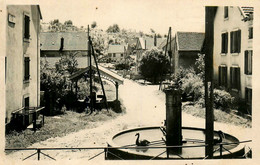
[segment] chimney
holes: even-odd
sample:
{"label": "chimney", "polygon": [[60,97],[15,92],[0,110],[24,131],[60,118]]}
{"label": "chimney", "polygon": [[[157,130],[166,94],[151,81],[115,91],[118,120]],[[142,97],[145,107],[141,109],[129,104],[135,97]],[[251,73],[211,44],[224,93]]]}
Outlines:
{"label": "chimney", "polygon": [[60,44],[60,48],[59,51],[63,51],[64,45],[64,38],[62,36]]}

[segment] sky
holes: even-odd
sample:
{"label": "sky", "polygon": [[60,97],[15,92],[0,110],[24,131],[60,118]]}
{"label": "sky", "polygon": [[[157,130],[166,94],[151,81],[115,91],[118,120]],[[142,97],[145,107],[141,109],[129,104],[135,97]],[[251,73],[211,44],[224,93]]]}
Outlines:
{"label": "sky", "polygon": [[96,20],[98,28],[105,30],[111,25],[118,24],[120,28],[130,29],[134,29],[137,31],[142,31],[149,34],[151,28],[155,30],[156,33],[167,34],[169,27],[171,26],[173,31],[197,31],[199,32],[204,31],[204,21],[205,17],[204,12],[204,6],[198,3],[192,3],[193,1],[189,3],[180,1],[170,1],[148,0],[99,0],[69,0],[65,1],[41,1],[39,2],[43,18],[43,22],[49,22],[54,19],[59,19],[61,23],[67,20],[72,20],[73,24],[79,27],[82,26],[86,27]]}

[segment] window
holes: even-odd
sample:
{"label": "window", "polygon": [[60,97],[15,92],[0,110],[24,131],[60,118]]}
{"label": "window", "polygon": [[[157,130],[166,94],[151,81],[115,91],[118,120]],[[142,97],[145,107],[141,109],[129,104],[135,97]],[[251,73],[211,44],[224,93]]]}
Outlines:
{"label": "window", "polygon": [[219,86],[226,87],[227,87],[227,66],[219,66]]}
{"label": "window", "polygon": [[24,17],[24,38],[29,39],[30,37],[30,17],[26,15]]}
{"label": "window", "polygon": [[110,58],[112,56],[110,52],[108,55]]}
{"label": "window", "polygon": [[228,18],[228,6],[225,6],[224,9],[224,18]]}
{"label": "window", "polygon": [[121,57],[123,57],[123,54],[121,54]]}
{"label": "window", "polygon": [[240,90],[240,68],[238,67],[230,67],[230,86],[233,90],[234,89]]}
{"label": "window", "polygon": [[113,57],[116,57],[116,55],[117,54],[113,53]]}
{"label": "window", "polygon": [[244,70],[245,68],[244,73],[247,75],[252,75],[252,59],[253,51],[251,50],[246,50],[245,53],[245,63]]}
{"label": "window", "polygon": [[230,43],[231,48],[230,49],[231,53],[240,53],[241,45],[241,30],[239,30],[231,32],[231,37],[230,35],[231,39],[231,45]]}
{"label": "window", "polygon": [[228,51],[228,32],[224,33],[223,32],[221,38],[222,36],[222,42],[221,53],[227,53]]}
{"label": "window", "polygon": [[29,80],[30,76],[30,58],[29,57],[25,57],[24,60],[24,69],[25,67],[24,72],[24,80]]}
{"label": "window", "polygon": [[249,30],[249,34],[248,38],[251,39],[253,39],[253,27],[250,27]]}

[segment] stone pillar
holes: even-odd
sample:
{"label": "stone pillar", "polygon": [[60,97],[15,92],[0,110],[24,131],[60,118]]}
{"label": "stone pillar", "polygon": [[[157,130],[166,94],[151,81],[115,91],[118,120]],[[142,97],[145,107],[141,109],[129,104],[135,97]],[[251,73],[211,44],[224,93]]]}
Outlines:
{"label": "stone pillar", "polygon": [[[169,87],[164,90],[164,91],[166,94],[166,144],[167,146],[171,146],[182,145],[182,124],[181,105],[181,90],[176,87],[170,86]],[[179,154],[182,152],[182,148],[171,148],[168,151],[170,152],[168,153]]]}
{"label": "stone pillar", "polygon": [[119,88],[118,82],[115,83],[116,91],[116,100],[118,100],[118,86]]}

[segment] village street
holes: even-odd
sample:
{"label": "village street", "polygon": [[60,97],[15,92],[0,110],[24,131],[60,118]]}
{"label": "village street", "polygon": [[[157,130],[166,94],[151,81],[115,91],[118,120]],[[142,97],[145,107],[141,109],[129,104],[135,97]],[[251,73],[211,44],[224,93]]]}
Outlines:
{"label": "village street", "polygon": [[[126,113],[119,116],[115,119],[104,122],[99,122],[95,128],[82,130],[78,132],[70,134],[64,137],[52,138],[42,142],[35,144],[29,147],[49,147],[47,148],[56,147],[106,147],[109,140],[112,136],[120,131],[133,128],[147,126],[158,126],[162,125],[165,118],[165,94],[161,91],[158,90],[158,85],[141,85],[131,80],[125,79],[124,84],[119,86],[119,97],[126,109]],[[42,151],[57,160],[72,160],[81,159],[87,160],[93,156],[103,151],[104,150],[84,150],[62,151],[59,150],[55,151]],[[240,127],[215,122],[215,131],[220,129],[224,132],[229,133],[237,137],[241,140],[253,139],[248,135],[252,136],[251,129],[247,129]],[[183,113],[183,117],[182,122],[183,126],[187,126],[205,128],[205,120],[203,119],[194,117],[188,114]],[[25,151],[21,152],[19,151],[7,155],[7,158],[14,161],[23,159],[36,151]],[[92,160],[104,160],[104,156],[102,153],[101,155]],[[41,155],[41,159],[50,160],[48,157]],[[30,160],[36,160],[38,156],[30,157]]]}

